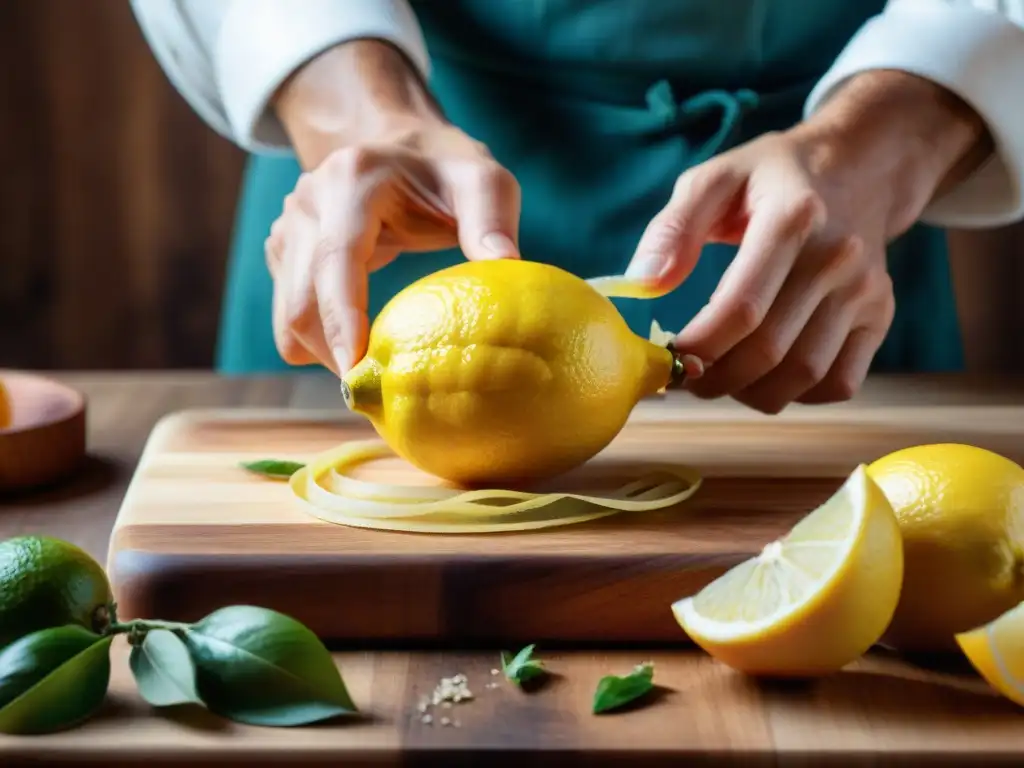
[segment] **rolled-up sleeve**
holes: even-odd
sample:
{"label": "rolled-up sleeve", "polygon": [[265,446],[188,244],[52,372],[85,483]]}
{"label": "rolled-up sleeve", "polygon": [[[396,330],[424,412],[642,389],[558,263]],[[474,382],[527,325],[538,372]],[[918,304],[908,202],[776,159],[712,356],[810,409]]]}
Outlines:
{"label": "rolled-up sleeve", "polygon": [[1024,28],[1024,0],[890,0],[882,12],[868,21],[856,34],[811,93],[805,107],[805,115],[810,116],[848,79],[864,71],[881,69],[900,70],[931,80],[959,96],[976,110],[987,125],[995,143],[995,151],[980,168],[960,184],[933,200],[923,213],[922,220],[938,226],[969,227],[997,226],[1024,219]]}
{"label": "rolled-up sleeve", "polygon": [[248,151],[270,154],[291,152],[290,143],[280,123],[268,105],[276,90],[303,64],[331,47],[350,40],[372,38],[389,42],[404,53],[425,78],[429,76],[429,59],[422,33],[408,0],[177,0],[130,0],[144,36],[168,78],[196,112],[211,128]]}

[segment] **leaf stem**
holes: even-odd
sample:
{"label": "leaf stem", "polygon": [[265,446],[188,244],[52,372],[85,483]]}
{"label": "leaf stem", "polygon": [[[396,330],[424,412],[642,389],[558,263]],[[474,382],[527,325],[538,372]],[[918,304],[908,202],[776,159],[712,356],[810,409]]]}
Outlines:
{"label": "leaf stem", "polygon": [[128,634],[131,640],[144,638],[145,634],[151,630],[162,629],[174,632],[180,632],[189,629],[191,625],[186,623],[164,621],[160,620],[138,619],[122,623],[116,622],[110,624],[104,634],[111,635]]}

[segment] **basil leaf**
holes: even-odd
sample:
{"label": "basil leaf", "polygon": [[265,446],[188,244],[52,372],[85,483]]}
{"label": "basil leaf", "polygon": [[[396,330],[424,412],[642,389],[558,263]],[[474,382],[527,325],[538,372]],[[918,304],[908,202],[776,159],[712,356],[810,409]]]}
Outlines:
{"label": "basil leaf", "polygon": [[531,658],[536,646],[532,644],[525,647],[514,656],[505,651],[501,655],[502,669],[505,677],[512,682],[521,685],[525,682],[543,675],[546,671],[541,661]]}
{"label": "basil leaf", "polygon": [[184,639],[197,670],[196,682],[198,694],[211,711],[238,722],[269,726],[294,726],[320,721],[357,711],[330,654],[314,633],[296,620],[271,610],[250,606],[231,606],[216,611],[184,630]]}
{"label": "basil leaf", "polygon": [[304,464],[292,461],[282,460],[267,459],[250,462],[245,462],[241,463],[242,467],[252,473],[275,479],[288,479],[293,474],[304,467]]}
{"label": "basil leaf", "polygon": [[68,729],[89,718],[99,709],[107,693],[111,669],[109,650],[113,638],[100,636],[80,626],[69,625],[41,630],[22,637],[0,651],[0,733],[15,734],[42,734]]}
{"label": "basil leaf", "polygon": [[152,629],[147,632],[141,645],[133,646],[129,658],[129,665],[141,696],[153,707],[165,707],[191,703],[203,704],[196,690],[196,669],[185,643],[174,632],[164,629]]}
{"label": "basil leaf", "polygon": [[615,709],[634,701],[649,692],[653,687],[653,663],[645,663],[639,665],[629,674],[623,677],[609,675],[599,681],[593,700],[593,713],[597,714]]}

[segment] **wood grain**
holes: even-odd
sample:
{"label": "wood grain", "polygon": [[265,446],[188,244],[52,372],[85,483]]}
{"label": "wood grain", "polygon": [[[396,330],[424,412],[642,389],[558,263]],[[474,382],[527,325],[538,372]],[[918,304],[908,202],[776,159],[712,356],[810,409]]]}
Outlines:
{"label": "wood grain", "polygon": [[168,81],[144,39],[125,0],[3,0],[0,9],[0,104],[0,254],[0,364],[22,368],[108,368],[210,367],[213,359],[225,265],[244,154],[205,125]]}
{"label": "wood grain", "polygon": [[[703,765],[829,766],[1020,765],[1024,760],[1024,714],[954,660],[930,667],[876,652],[840,673],[812,685],[771,686],[746,680],[691,650],[540,647],[540,653],[555,674],[548,686],[528,695],[506,687],[486,689],[499,646],[475,650],[360,650],[336,654],[337,663],[367,719],[299,729],[260,729],[236,725],[195,710],[154,712],[133,690],[123,643],[115,645],[111,696],[101,715],[78,729],[46,737],[0,738],[0,764],[6,767],[43,764],[117,766],[289,765],[419,765],[654,766]],[[157,419],[182,408],[217,408],[233,406],[327,408],[337,401],[337,386],[327,377],[304,375],[284,378],[223,380],[203,373],[134,375],[68,374],[61,379],[85,392],[90,402],[89,446],[95,465],[58,490],[0,499],[0,538],[31,531],[61,535],[103,559],[111,527],[139,452]],[[1024,381],[918,376],[871,378],[859,398],[836,409],[854,413],[894,404],[940,407],[951,420],[977,406],[1024,407]],[[589,700],[598,677],[653,658],[657,684],[667,689],[642,709],[599,718],[589,714]],[[415,703],[443,677],[466,672],[479,700],[458,712],[460,728],[428,728],[416,718]],[[713,407],[738,415],[744,409],[723,403]],[[699,412],[709,404],[694,402],[688,406]]]}
{"label": "wood grain", "polygon": [[[616,516],[570,527],[496,535],[431,535],[374,531],[323,522],[294,500],[287,484],[252,476],[239,468],[239,462],[269,458],[305,461],[340,443],[376,437],[367,421],[335,411],[192,411],[166,418],[155,430],[114,528],[108,565],[122,615],[191,621],[226,603],[254,603],[292,614],[324,638],[349,641],[525,642],[538,641],[679,642],[682,635],[668,608],[674,600],[697,591],[733,565],[754,555],[826,499],[858,465],[910,444],[966,441],[1024,461],[1024,407],[979,406],[954,412],[934,407],[801,408],[775,418],[712,408],[690,409],[691,396],[675,394],[639,404],[621,434],[598,457],[546,489],[598,494],[619,488],[665,460],[696,467],[707,480],[693,498],[672,509]],[[431,479],[396,458],[366,464],[353,474],[373,481],[402,484],[431,483]]]}
{"label": "wood grain", "polygon": [[[749,680],[692,651],[538,651],[553,674],[544,687],[527,693],[501,682],[491,689],[496,652],[385,652],[336,654],[336,662],[363,717],[305,728],[277,729],[242,726],[190,708],[156,713],[133,692],[124,645],[119,642],[114,651],[112,691],[106,708],[96,719],[73,731],[41,738],[0,738],[0,759],[6,767],[39,758],[76,764],[138,765],[158,759],[162,765],[425,765],[640,766],[716,765],[827,766],[1019,765],[1024,756],[1024,714],[967,671],[922,668],[882,654],[871,654],[836,675],[814,683],[780,686]],[[654,662],[657,691],[631,710],[599,716],[589,713],[594,688],[603,674],[625,672],[646,659]],[[448,710],[436,710],[433,725],[423,724],[416,704],[443,676],[466,674],[475,700]],[[440,716],[447,716],[460,725],[439,726]]]}

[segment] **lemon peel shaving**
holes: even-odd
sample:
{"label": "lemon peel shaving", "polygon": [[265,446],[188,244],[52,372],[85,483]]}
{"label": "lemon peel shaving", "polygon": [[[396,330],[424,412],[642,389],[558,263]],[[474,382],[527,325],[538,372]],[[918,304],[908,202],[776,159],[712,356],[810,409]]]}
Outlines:
{"label": "lemon peel shaving", "polygon": [[382,440],[347,442],[318,455],[289,479],[290,489],[312,515],[324,521],[355,527],[418,533],[485,533],[522,531],[581,523],[624,512],[641,512],[672,507],[690,498],[702,485],[702,477],[694,468],[679,466],[662,466],[604,496],[587,495],[563,492],[545,493],[492,489],[467,491],[441,487],[382,484],[360,480],[349,475],[346,471],[359,464],[396,455]]}

